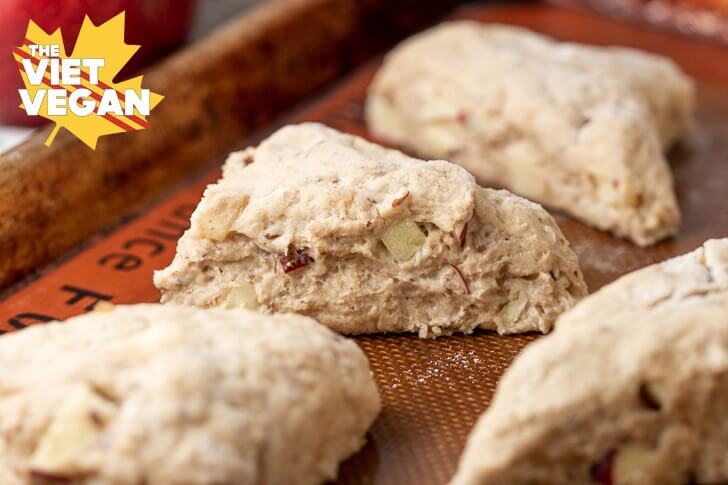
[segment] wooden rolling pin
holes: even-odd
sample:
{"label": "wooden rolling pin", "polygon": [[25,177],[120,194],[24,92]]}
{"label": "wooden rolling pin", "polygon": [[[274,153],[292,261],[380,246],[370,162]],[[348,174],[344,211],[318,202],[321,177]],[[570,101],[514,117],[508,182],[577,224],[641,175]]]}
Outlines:
{"label": "wooden rolling pin", "polygon": [[0,157],[0,288],[5,287],[27,273],[56,258],[74,246],[148,203],[152,198],[203,165],[218,161],[259,127],[361,61],[447,12],[457,0],[402,0],[273,0],[231,22],[203,41],[189,47],[148,71],[143,84],[166,97],[152,113],[150,130],[101,138],[95,153],[63,129],[50,149],[42,146],[50,128],[37,132],[28,142]]}

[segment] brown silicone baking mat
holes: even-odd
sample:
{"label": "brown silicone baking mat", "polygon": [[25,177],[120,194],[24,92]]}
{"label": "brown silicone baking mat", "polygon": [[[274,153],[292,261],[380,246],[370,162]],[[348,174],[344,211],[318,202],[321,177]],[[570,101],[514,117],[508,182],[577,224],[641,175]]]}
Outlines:
{"label": "brown silicone baking mat", "polygon": [[[424,340],[411,336],[369,336],[356,339],[369,356],[385,405],[369,436],[366,447],[342,466],[338,484],[443,484],[451,477],[467,435],[477,417],[487,406],[500,376],[522,347],[537,336],[503,337],[481,331],[473,335]],[[563,39],[600,44],[621,44],[669,55],[698,80],[698,130],[670,155],[684,221],[678,237],[645,250],[590,228],[554,211],[554,215],[579,257],[587,281],[592,291],[629,271],[691,250],[710,237],[728,237],[728,54],[716,46],[610,21],[590,14],[543,6],[494,7],[472,6],[454,12],[453,17],[523,25]],[[211,168],[141,215],[77,251],[74,256],[45,270],[0,302],[0,332],[7,332],[52,319],[61,319],[90,310],[98,300],[128,303],[157,301],[159,295],[151,283],[152,270],[166,266],[173,256],[176,241],[183,231],[205,185],[217,179],[219,168]],[[365,90],[380,60],[362,66],[339,84],[286,118],[285,122],[308,120],[320,121],[348,132],[368,136],[362,119]],[[276,127],[272,127],[248,142],[253,143]]]}

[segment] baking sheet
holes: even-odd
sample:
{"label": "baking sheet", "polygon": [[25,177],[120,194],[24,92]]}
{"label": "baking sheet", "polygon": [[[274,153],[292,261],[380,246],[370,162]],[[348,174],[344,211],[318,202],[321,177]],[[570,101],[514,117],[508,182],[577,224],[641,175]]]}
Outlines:
{"label": "baking sheet", "polygon": [[[366,447],[342,466],[338,484],[443,484],[451,477],[468,433],[480,413],[487,407],[500,375],[516,355],[535,335],[500,337],[487,331],[473,335],[421,340],[413,336],[368,336],[355,339],[369,356],[385,405],[369,436]],[[689,73],[699,80],[699,130],[670,154],[684,221],[679,236],[652,248],[643,249],[590,228],[557,212],[552,212],[578,256],[591,291],[632,270],[691,250],[710,237],[728,237],[728,55],[719,47],[579,13],[546,6],[476,7],[461,9],[453,17],[524,25],[564,39],[601,44],[611,43],[634,46],[672,56]],[[0,332],[6,332],[51,319],[62,319],[87,311],[99,300],[128,303],[157,301],[159,295],[151,280],[152,271],[166,266],[173,257],[176,241],[188,224],[188,219],[206,184],[217,179],[219,171],[213,168],[194,179],[154,207],[76,253],[73,257],[40,274],[0,302]],[[363,66],[309,105],[288,117],[287,122],[309,120],[320,121],[347,132],[368,136],[362,119],[364,92],[380,61],[376,60]]]}

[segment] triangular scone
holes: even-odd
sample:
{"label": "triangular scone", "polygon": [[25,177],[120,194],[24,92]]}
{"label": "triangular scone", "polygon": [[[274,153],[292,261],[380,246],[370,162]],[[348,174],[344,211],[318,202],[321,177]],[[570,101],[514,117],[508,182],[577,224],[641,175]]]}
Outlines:
{"label": "triangular scone", "polygon": [[425,156],[441,158],[459,163],[480,178],[545,204],[563,209],[589,224],[646,246],[676,232],[680,217],[671,175],[663,152],[693,126],[694,87],[691,81],[668,59],[630,49],[597,47],[557,42],[524,29],[471,22],[447,23],[409,39],[387,56],[369,91],[366,114],[370,130],[377,136]]}
{"label": "triangular scone", "polygon": [[0,445],[0,478],[2,485],[146,485],[275,484],[317,485],[336,478],[339,463],[360,449],[382,403],[365,354],[355,343],[300,315],[263,315],[245,310],[201,309],[172,305],[146,304],[116,307],[54,323],[38,325],[0,338]]}
{"label": "triangular scone", "polygon": [[704,247],[688,255],[647,268],[623,278],[587,298],[558,320],[554,333],[528,346],[503,377],[491,406],[480,419],[470,436],[453,485],[587,484],[650,485],[701,483],[727,483],[728,403],[728,239],[706,242]]}
{"label": "triangular scone", "polygon": [[588,320],[604,320],[608,317],[613,317],[618,313],[627,313],[651,309],[657,306],[680,304],[684,299],[698,295],[706,295],[718,292],[728,292],[728,239],[713,239],[705,242],[703,246],[691,252],[675,258],[637,270],[602,288],[558,319],[558,325],[563,326],[575,324],[579,325]]}
{"label": "triangular scone", "polygon": [[256,147],[232,155],[226,163],[222,180],[208,187],[192,218],[191,227],[180,240],[173,264],[155,274],[155,285],[162,290],[162,302],[186,303],[204,307],[218,306],[258,308],[262,312],[295,312],[307,315],[344,334],[414,331],[425,337],[484,328],[510,333],[537,330],[547,332],[557,316],[587,293],[576,257],[553,219],[538,205],[504,191],[482,189],[462,167],[443,161],[424,162],[315,123],[284,127]]}

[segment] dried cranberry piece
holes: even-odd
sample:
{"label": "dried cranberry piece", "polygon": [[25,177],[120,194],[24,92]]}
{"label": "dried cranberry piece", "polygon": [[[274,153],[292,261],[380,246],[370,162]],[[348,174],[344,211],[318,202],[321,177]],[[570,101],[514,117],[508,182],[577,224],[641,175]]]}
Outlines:
{"label": "dried cranberry piece", "polygon": [[39,481],[50,484],[66,484],[71,482],[71,477],[41,470],[32,469],[28,471],[31,478],[35,483]]}
{"label": "dried cranberry piece", "polygon": [[465,243],[466,239],[467,232],[468,226],[468,222],[466,222],[463,227],[460,233],[458,238],[460,246],[463,247]]}
{"label": "dried cranberry piece", "polygon": [[591,466],[590,470],[591,478],[602,485],[613,485],[613,469],[614,459],[616,454],[616,450],[610,450],[601,460]]}
{"label": "dried cranberry piece", "polygon": [[448,263],[457,273],[462,281],[463,284],[467,294],[470,294],[470,286],[467,279],[465,277],[460,269],[455,265],[451,263]]}
{"label": "dried cranberry piece", "polygon": [[647,383],[642,383],[639,389],[639,397],[643,405],[647,408],[651,410],[657,411],[661,410],[661,404],[659,399],[651,389]]}
{"label": "dried cranberry piece", "polygon": [[393,200],[392,204],[392,208],[396,208],[398,207],[409,197],[410,193],[408,190],[404,195],[399,198]]}
{"label": "dried cranberry piece", "polygon": [[278,258],[283,267],[283,271],[287,274],[304,267],[315,260],[303,251],[298,249],[293,250],[289,249],[288,254],[284,255],[279,255]]}

